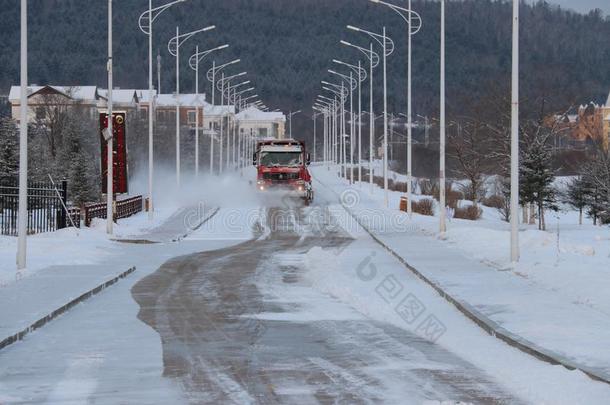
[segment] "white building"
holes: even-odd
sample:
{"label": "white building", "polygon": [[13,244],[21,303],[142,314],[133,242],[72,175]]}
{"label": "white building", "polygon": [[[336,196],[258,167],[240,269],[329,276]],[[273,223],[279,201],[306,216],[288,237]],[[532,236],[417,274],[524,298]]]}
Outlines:
{"label": "white building", "polygon": [[[98,106],[101,101],[105,103],[105,99],[100,95],[96,86],[39,86],[33,85],[27,87],[28,107],[28,121],[29,123],[46,119],[45,116],[51,107],[56,108],[79,108],[95,119],[98,112]],[[21,92],[20,86],[12,86],[9,95],[12,116],[19,124],[20,120]]]}
{"label": "white building", "polygon": [[[140,101],[136,89],[114,89],[112,93],[113,101],[113,108],[116,110],[126,110],[124,111],[134,110],[138,109]],[[100,108],[107,108],[108,89],[98,89],[98,94],[102,97],[102,101],[100,104]]]}
{"label": "white building", "polygon": [[207,102],[204,102],[203,118],[203,122],[202,126],[204,134],[214,136],[219,132],[221,120],[224,119],[224,126],[235,119],[235,112],[236,110],[234,105],[213,105]]}
{"label": "white building", "polygon": [[283,139],[285,135],[285,128],[286,118],[284,114],[280,112],[268,112],[260,110],[254,106],[250,106],[236,114],[236,120],[239,127],[239,131],[241,135],[251,135],[260,138],[270,138]]}

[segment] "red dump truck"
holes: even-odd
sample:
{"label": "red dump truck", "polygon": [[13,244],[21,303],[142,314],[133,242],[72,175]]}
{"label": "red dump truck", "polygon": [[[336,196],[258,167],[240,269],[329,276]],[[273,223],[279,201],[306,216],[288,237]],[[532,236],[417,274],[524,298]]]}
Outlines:
{"label": "red dump truck", "polygon": [[300,141],[290,139],[286,140],[267,140],[258,142],[253,158],[253,163],[257,168],[257,187],[259,191],[276,190],[285,190],[303,199],[307,205],[313,200],[314,194],[311,182],[311,177],[307,167],[310,163],[310,155],[306,151],[305,144]]}

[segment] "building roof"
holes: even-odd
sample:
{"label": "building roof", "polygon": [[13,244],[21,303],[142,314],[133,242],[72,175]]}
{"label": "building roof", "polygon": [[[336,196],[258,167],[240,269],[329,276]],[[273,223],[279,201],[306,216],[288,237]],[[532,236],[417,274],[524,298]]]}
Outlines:
{"label": "building roof", "polygon": [[[138,98],[141,103],[149,103],[149,89],[135,89],[136,94]],[[154,88],[153,91],[153,97],[156,97],[157,93],[157,92]]]}
{"label": "building roof", "polygon": [[263,111],[253,106],[243,110],[236,115],[236,119],[239,121],[278,121],[285,122],[286,118],[284,114],[280,112],[269,112]]}
{"label": "building roof", "polygon": [[[180,94],[178,97],[178,103],[182,106],[200,106],[204,105],[205,101],[205,94]],[[176,94],[158,94],[156,101],[157,106],[175,106],[177,101]]]}
{"label": "building roof", "polygon": [[[27,86],[28,98],[38,93],[44,89],[51,89],[58,93],[74,100],[83,101],[95,101],[99,99],[98,91],[96,86],[61,86],[49,85],[45,86]],[[9,99],[14,105],[14,102],[19,102],[21,95],[21,90],[20,86],[12,86],[9,95]]]}
{"label": "building roof", "polygon": [[[114,89],[112,94],[113,96],[113,102],[116,103],[123,104],[136,103],[140,100],[135,89]],[[108,89],[98,89],[98,94],[102,97],[107,100],[108,96]]]}
{"label": "building roof", "polygon": [[204,116],[213,116],[228,115],[235,114],[235,105],[213,105],[207,102],[204,102]]}

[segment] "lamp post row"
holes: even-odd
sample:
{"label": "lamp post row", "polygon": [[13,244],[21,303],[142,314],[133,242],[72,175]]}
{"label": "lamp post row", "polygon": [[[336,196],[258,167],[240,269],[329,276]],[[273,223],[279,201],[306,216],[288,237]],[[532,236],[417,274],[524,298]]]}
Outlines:
{"label": "lamp post row", "polygon": [[[513,0],[512,68],[511,147],[511,216],[510,257],[512,262],[517,262],[519,258],[518,221],[519,186],[518,172],[519,167],[519,0]],[[381,0],[369,0],[373,2],[386,6],[400,15],[407,24],[408,53],[407,58],[407,194],[407,213],[412,216],[412,131],[413,127],[412,114],[412,36],[418,33],[422,26],[421,17],[411,9],[411,0],[409,0],[407,9]],[[439,201],[440,206],[439,221],[439,231],[442,237],[447,230],[445,209],[446,201],[445,189],[446,179],[446,106],[446,78],[445,69],[446,59],[445,0],[441,0],[440,73],[440,105],[439,136],[440,140],[439,179],[440,186]],[[328,140],[334,136],[332,125],[337,113],[336,103],[338,97],[341,104],[341,119],[344,120],[344,96],[342,91],[341,96],[336,95],[332,101],[319,95],[312,109],[320,114],[314,114],[314,128],[316,117],[321,114],[324,118],[323,158],[328,167],[333,160],[344,168],[345,161],[344,153],[339,156],[333,153],[334,143]],[[384,75],[383,79],[384,119],[383,149],[384,203],[388,206],[388,156],[387,69],[386,58],[394,51],[394,42],[388,38],[384,27],[381,34],[365,30],[352,26],[347,26],[348,29],[366,34],[381,45]],[[373,169],[375,117],[373,110],[373,68],[379,64],[381,58],[373,49],[372,42],[368,49],[343,40],[339,43],[356,49],[365,55],[369,61],[370,100],[369,157],[369,181],[373,192]],[[359,182],[362,183],[361,168],[361,118],[362,112],[359,87],[358,125],[359,129],[358,156]],[[358,81],[361,81],[361,61],[357,66],[334,60],[335,62],[345,65],[358,74]],[[352,125],[350,132],[353,137],[354,109],[350,107],[350,114]],[[341,129],[341,142],[344,137],[344,127]],[[338,173],[343,176],[346,171],[342,168]],[[323,90],[332,90],[326,86]],[[340,75],[344,81],[345,75]]]}

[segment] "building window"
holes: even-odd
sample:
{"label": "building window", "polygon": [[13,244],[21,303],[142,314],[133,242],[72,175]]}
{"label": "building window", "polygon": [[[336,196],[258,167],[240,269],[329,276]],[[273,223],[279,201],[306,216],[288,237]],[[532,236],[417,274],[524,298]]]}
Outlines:
{"label": "building window", "polygon": [[266,128],[259,128],[258,135],[262,137],[266,137],[268,134],[268,129]]}
{"label": "building window", "polygon": [[188,124],[195,124],[196,122],[196,111],[188,111],[187,114],[187,120]]}

